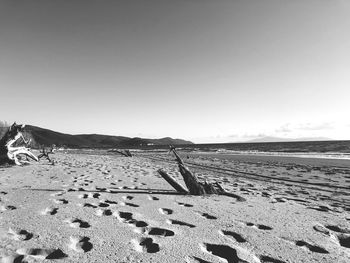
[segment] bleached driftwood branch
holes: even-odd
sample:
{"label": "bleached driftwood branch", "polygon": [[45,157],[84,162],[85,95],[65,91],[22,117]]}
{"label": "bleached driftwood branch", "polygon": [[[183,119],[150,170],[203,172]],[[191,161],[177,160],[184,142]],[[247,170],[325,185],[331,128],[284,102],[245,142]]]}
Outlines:
{"label": "bleached driftwood branch", "polygon": [[5,134],[0,141],[0,164],[12,164],[21,165],[29,162],[23,160],[19,160],[19,156],[22,155],[29,157],[38,162],[38,158],[31,152],[29,148],[25,147],[14,147],[15,142],[22,139],[26,146],[30,144],[30,140],[26,141],[22,133],[23,129],[24,129],[25,125],[18,125],[14,122],[13,125],[9,127],[8,131]]}

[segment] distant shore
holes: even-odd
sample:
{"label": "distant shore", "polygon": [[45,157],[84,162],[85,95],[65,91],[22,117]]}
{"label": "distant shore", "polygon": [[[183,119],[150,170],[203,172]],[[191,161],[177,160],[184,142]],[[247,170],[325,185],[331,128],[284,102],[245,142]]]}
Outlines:
{"label": "distant shore", "polygon": [[246,154],[242,153],[232,154],[225,154],[219,153],[221,154],[206,152],[202,152],[200,153],[189,153],[186,155],[195,156],[209,156],[213,158],[233,160],[241,161],[262,162],[272,162],[270,161],[285,163],[297,163],[307,165],[314,165],[335,166],[350,167],[350,160],[346,159],[341,159],[321,157],[315,158],[317,157],[308,157],[302,156],[298,157],[294,156],[269,155],[267,155],[264,153],[260,155],[259,153],[255,154]]}

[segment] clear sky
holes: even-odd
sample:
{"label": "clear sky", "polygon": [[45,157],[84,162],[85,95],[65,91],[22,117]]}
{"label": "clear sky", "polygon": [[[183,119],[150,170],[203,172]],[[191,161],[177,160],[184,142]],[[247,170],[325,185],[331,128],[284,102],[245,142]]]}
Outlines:
{"label": "clear sky", "polygon": [[160,138],[167,136],[187,139],[197,142],[226,142],[247,140],[262,135],[294,138],[319,136],[350,140],[350,1],[346,0],[166,0],[25,0],[0,0],[0,120],[15,121],[73,134],[92,133]]}

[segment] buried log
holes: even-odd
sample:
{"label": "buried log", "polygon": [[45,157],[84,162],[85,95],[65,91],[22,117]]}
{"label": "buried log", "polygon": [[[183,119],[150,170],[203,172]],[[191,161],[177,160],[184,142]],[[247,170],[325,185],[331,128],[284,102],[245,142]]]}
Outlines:
{"label": "buried log", "polygon": [[[189,191],[189,194],[196,195],[201,195],[214,194],[223,195],[236,198],[239,201],[246,201],[246,199],[238,195],[231,193],[227,191],[217,182],[213,183],[208,183],[206,180],[204,183],[199,181],[197,177],[187,168],[182,160],[176,151],[174,147],[169,148],[174,154],[176,158],[180,172]],[[187,192],[182,185],[177,182],[174,178],[170,176],[164,171],[161,168],[158,172],[165,180],[179,192],[183,193]]]}
{"label": "buried log", "polygon": [[25,125],[18,125],[14,122],[8,129],[4,136],[0,139],[0,164],[11,164],[22,165],[28,163],[28,161],[20,160],[20,156],[24,156],[29,157],[34,160],[38,162],[38,158],[31,152],[29,148],[25,147],[14,147],[13,145],[20,139],[22,139],[25,145],[29,144],[30,140],[26,141],[22,133]]}

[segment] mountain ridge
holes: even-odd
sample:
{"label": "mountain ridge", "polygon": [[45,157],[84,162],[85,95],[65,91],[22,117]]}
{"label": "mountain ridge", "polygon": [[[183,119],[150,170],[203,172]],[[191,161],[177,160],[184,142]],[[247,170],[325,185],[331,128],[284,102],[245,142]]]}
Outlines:
{"label": "mountain ridge", "polygon": [[250,143],[269,142],[292,142],[313,141],[330,141],[334,140],[329,138],[323,137],[311,137],[293,138],[283,138],[279,137],[265,136],[266,137],[261,137],[254,139],[246,141],[243,142],[246,143]]}
{"label": "mountain ridge", "polygon": [[[134,137],[118,136],[114,135],[92,134],[79,134],[75,135],[63,133],[40,127],[31,125],[26,125],[24,131],[25,138],[31,138],[31,146],[35,148],[46,146],[50,146],[54,144],[58,147],[79,148],[107,148],[130,147],[140,147],[150,145],[170,145],[193,144],[192,142],[181,139],[174,139],[170,137],[165,137],[157,139]],[[9,128],[0,127],[0,137]]]}

